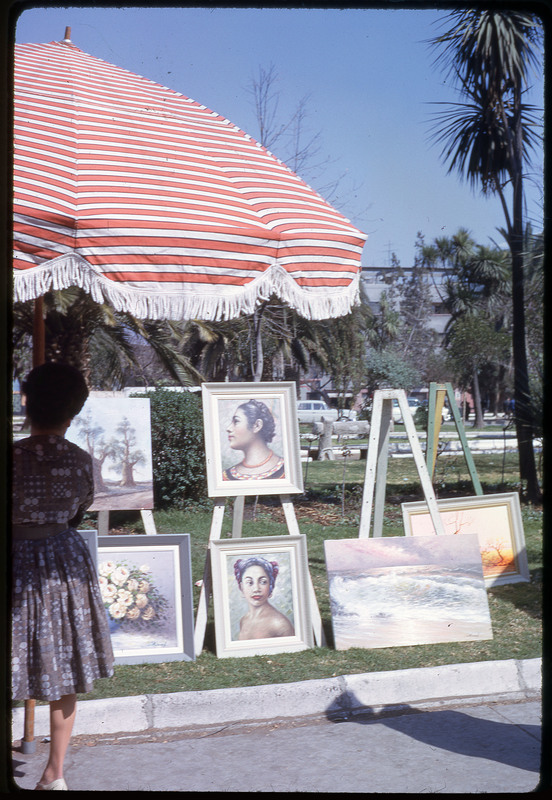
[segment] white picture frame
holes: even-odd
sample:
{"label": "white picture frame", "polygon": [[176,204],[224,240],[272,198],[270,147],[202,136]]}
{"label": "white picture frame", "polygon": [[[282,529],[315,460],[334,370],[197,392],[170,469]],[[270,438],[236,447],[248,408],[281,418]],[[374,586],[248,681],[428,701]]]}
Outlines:
{"label": "white picture frame", "polygon": [[296,386],[294,382],[260,382],[256,383],[204,383],[202,389],[208,495],[212,497],[255,495],[286,495],[304,492],[300,457],[299,430],[296,402]]}
{"label": "white picture frame", "polygon": [[97,572],[98,562],[98,532],[94,529],[78,529],[78,533],[80,534],[88,548]]}
{"label": "white picture frame", "polygon": [[[306,537],[300,534],[221,540],[213,540],[210,547],[217,658],[238,657],[300,651],[314,646],[313,633],[309,603],[309,582]],[[249,588],[244,591],[245,582],[251,581],[252,588],[255,580],[264,581],[266,585],[264,596],[252,601]],[[254,614],[263,603],[268,613],[259,621],[259,614],[251,621],[252,604],[255,604]],[[273,567],[269,573],[263,566],[266,562]]]}
{"label": "white picture frame", "polygon": [[[133,664],[195,659],[193,599],[189,534],[98,536],[98,572],[102,597],[110,625],[112,644],[116,663]],[[115,602],[123,604],[132,599],[134,602],[119,610],[111,608]],[[117,598],[120,589],[134,596]],[[134,621],[128,611],[140,613]],[[133,579],[138,585],[129,586],[129,579]],[[113,622],[119,620],[119,627],[115,629]]]}
{"label": "white picture frame", "polygon": [[[520,582],[528,582],[530,578],[522,519],[518,492],[478,495],[455,498],[444,498],[436,501],[446,534],[477,534],[480,543],[484,580],[487,587]],[[424,536],[434,532],[427,505],[424,501],[401,503],[405,535],[410,536]]]}

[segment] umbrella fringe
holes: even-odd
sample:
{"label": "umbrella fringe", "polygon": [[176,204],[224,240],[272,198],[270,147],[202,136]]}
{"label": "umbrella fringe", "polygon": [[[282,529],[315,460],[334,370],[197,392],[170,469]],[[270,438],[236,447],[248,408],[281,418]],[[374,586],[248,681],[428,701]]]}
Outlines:
{"label": "umbrella fringe", "polygon": [[127,312],[138,318],[184,320],[194,318],[214,321],[234,318],[242,314],[252,314],[260,301],[267,300],[274,295],[297,310],[300,315],[308,319],[325,319],[347,314],[359,301],[359,273],[347,288],[339,287],[339,293],[329,293],[327,286],[319,290],[310,287],[306,290],[299,288],[294,278],[280,265],[275,263],[260,276],[245,287],[221,293],[221,286],[212,285],[210,293],[200,294],[196,287],[188,293],[155,292],[131,287],[107,279],[83,258],[73,253],[59,256],[43,264],[15,274],[14,279],[14,300],[23,302],[34,299],[51,290],[78,286],[86,291],[96,303],[109,302],[116,310]]}

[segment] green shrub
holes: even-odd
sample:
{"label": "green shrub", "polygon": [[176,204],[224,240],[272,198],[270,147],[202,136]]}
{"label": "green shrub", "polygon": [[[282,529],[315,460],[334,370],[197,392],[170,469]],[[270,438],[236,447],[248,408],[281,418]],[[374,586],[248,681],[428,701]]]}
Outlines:
{"label": "green shrub", "polygon": [[167,508],[183,509],[200,501],[204,501],[207,496],[203,421],[201,395],[189,392],[178,392],[158,389],[144,395],[150,398],[154,497],[156,509]]}
{"label": "green shrub", "polygon": [[414,417],[415,426],[419,429],[423,430],[427,429],[428,421],[428,407],[424,405],[425,406],[417,406]]}

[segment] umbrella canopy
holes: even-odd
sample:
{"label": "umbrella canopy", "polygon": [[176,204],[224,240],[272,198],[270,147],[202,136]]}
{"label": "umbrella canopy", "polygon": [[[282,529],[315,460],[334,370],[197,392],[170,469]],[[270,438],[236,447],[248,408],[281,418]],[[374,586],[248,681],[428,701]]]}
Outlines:
{"label": "umbrella canopy", "polygon": [[321,319],[346,314],[358,300],[360,256],[366,236],[261,145],[222,116],[172,90],[82,52],[67,39],[62,42],[15,45],[14,256],[14,297],[22,301],[36,298],[49,290],[78,285],[99,301],[140,318],[216,320],[252,313],[257,303],[274,293],[308,319]]}

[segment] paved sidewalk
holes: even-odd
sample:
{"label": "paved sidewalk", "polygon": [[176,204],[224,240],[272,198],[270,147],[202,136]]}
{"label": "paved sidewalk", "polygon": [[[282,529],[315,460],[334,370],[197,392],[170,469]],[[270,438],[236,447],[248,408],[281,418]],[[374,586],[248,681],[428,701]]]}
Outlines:
{"label": "paved sidewalk", "polygon": [[[70,789],[89,791],[267,792],[384,793],[533,793],[539,782],[540,756],[540,701],[526,701],[515,703],[490,703],[432,711],[403,713],[399,715],[355,716],[339,721],[305,719],[253,725],[220,726],[218,730],[166,730],[123,738],[109,737],[94,739],[78,736],[70,748],[66,764],[66,779]],[[19,787],[33,789],[46,759],[47,744],[40,743],[32,756],[14,753],[14,774]]]}
{"label": "paved sidewalk", "polygon": [[[67,764],[67,781],[74,789],[91,790],[229,791],[418,792],[533,792],[539,780],[541,659],[521,661],[497,661],[355,675],[297,683],[86,701],[79,703],[75,733]],[[20,752],[19,741],[23,728],[23,709],[13,710],[14,774],[18,787],[33,788],[44,764],[48,747],[42,740],[48,733],[48,706],[37,706],[35,720],[36,752],[28,754]]]}

